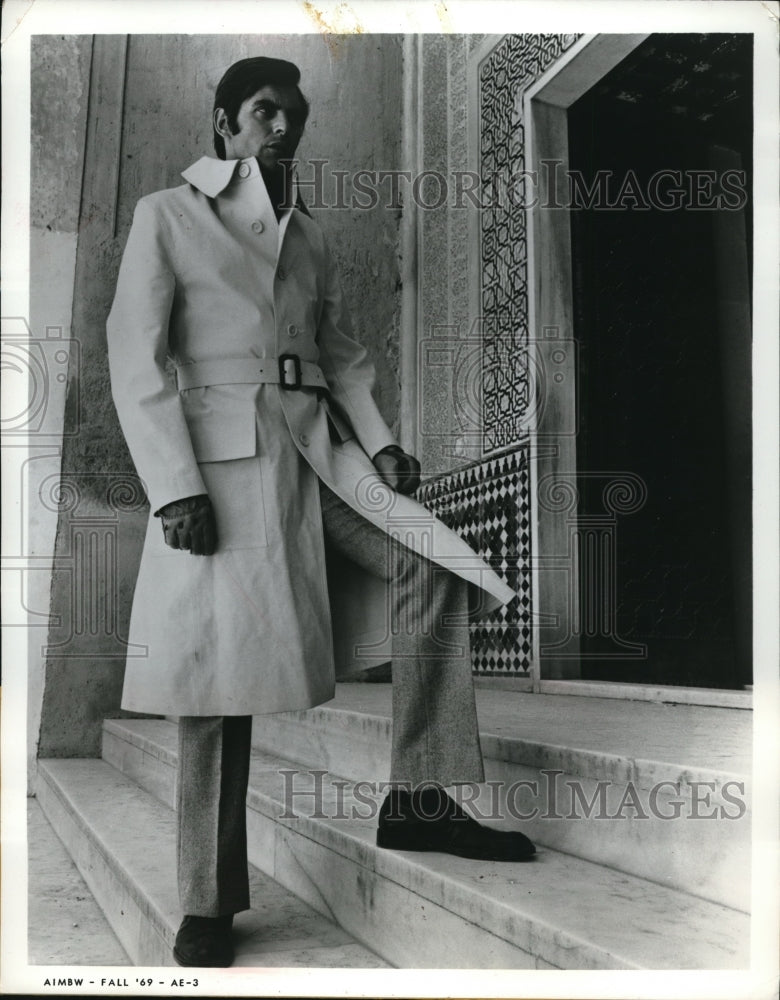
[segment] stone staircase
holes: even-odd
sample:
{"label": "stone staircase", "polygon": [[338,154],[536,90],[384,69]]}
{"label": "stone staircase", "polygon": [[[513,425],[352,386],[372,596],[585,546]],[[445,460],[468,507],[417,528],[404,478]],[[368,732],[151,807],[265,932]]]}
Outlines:
{"label": "stone staircase", "polygon": [[[749,795],[751,713],[740,710],[477,690],[488,782],[474,798],[466,787],[465,807],[492,824],[523,829],[538,843],[538,858],[527,864],[480,863],[443,855],[385,851],[375,847],[376,811],[389,770],[390,690],[383,684],[341,684],[335,700],[313,711],[256,718],[247,815],[254,909],[236,918],[238,965],[524,969],[741,969],[749,965],[750,810]],[[171,964],[170,947],[179,919],[174,872],[175,722],[149,719],[105,721],[102,760],[40,760],[37,796],[127,953],[136,964]]]}

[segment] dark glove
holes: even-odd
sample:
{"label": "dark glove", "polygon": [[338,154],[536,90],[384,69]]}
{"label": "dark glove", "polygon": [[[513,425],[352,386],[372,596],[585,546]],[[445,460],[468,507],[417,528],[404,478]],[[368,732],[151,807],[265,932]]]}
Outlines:
{"label": "dark glove", "polygon": [[155,513],[161,518],[165,543],[173,549],[189,550],[193,555],[211,555],[215,551],[217,542],[216,523],[213,509],[209,497],[205,494],[187,498],[167,504]]}
{"label": "dark glove", "polygon": [[412,456],[406,453],[396,444],[383,449],[374,456],[373,462],[382,479],[390,486],[398,492],[404,494],[413,494],[420,484],[420,463]]}

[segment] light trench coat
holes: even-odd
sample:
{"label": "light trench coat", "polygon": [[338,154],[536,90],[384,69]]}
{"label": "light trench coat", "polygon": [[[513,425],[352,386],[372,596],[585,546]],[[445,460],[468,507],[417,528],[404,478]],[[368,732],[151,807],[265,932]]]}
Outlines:
{"label": "light trench coat", "polygon": [[[248,715],[310,708],[333,698],[336,660],[344,672],[390,659],[384,586],[350,563],[327,578],[318,478],[370,523],[481,588],[486,610],[507,602],[515,593],[457,536],[414,500],[391,491],[377,474],[370,457],[395,441],[372,399],[374,371],[364,348],[354,340],[333,258],[316,223],[296,207],[277,221],[255,160],[225,161],[204,157],[182,174],[187,184],[146,196],[137,204],[107,325],[112,391],[124,435],[152,506],[133,600],[122,707],[132,711],[181,715]],[[273,359],[288,352],[319,365],[331,392],[285,390],[277,384],[216,384],[179,390],[166,373],[166,358],[180,365],[222,359]],[[157,510],[169,502],[207,492],[217,520],[218,550],[206,558],[166,547]]]}

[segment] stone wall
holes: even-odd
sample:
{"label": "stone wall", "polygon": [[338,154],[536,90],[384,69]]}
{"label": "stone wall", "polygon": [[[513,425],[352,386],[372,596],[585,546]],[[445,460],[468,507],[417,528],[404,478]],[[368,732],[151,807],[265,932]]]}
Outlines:
{"label": "stone wall", "polygon": [[10,447],[10,438],[4,440],[4,460],[9,483],[18,470],[25,504],[20,527],[21,554],[30,568],[20,586],[21,606],[27,608],[28,684],[27,754],[30,765],[37,754],[48,632],[52,558],[58,521],[57,483],[61,462],[63,420],[69,360],[72,352],[71,323],[80,199],[88,102],[91,41],[90,37],[35,36],[31,48],[31,112],[30,301],[27,322],[20,317],[12,334],[18,337],[15,348],[4,338],[3,353],[25,352],[28,362],[19,368],[30,384],[22,390],[31,404],[18,425],[27,435],[26,463],[21,464],[23,450]]}

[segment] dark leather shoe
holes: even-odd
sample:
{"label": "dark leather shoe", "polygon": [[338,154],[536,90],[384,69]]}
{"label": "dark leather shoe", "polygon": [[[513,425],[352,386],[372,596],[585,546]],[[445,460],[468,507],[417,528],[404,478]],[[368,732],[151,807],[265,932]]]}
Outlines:
{"label": "dark leather shoe", "polygon": [[[481,825],[442,791],[435,800],[431,795],[424,799],[390,793],[380,807],[377,841],[379,847],[395,850],[441,852],[471,859],[514,862],[529,861],[536,853],[535,845],[520,832],[499,830]],[[425,789],[426,794],[437,790]]]}
{"label": "dark leather shoe", "polygon": [[234,959],[234,949],[232,939],[232,926],[233,914],[214,918],[197,916],[185,916],[177,933],[173,950],[173,955],[178,965],[196,967],[229,967]]}

